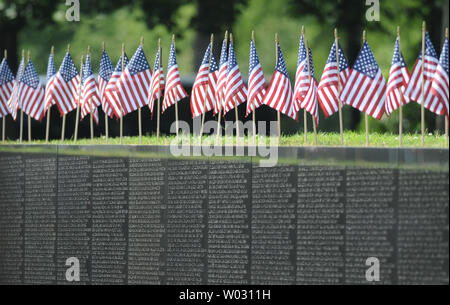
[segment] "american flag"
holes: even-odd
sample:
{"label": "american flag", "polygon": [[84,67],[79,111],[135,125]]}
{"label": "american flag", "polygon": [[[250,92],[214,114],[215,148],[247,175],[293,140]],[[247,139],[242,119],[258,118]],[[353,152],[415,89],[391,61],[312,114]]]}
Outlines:
{"label": "american flag", "polygon": [[19,101],[19,94],[18,96],[19,91],[20,83],[22,80],[22,78],[24,71],[25,66],[24,57],[22,57],[19,66],[16,76],[11,94],[9,99],[7,102],[9,110],[10,109],[13,119],[16,120],[17,118],[17,112],[20,106]]}
{"label": "american flag", "polygon": [[331,116],[339,110],[339,95],[338,72],[340,78],[340,85],[341,91],[345,84],[351,72],[351,68],[349,66],[343,51],[338,42],[339,69],[339,73],[338,71],[336,53],[336,42],[334,42],[331,48],[327,62],[319,84],[317,94],[319,103],[326,118],[327,117]]}
{"label": "american flag", "polygon": [[61,115],[67,114],[77,107],[76,101],[78,96],[80,77],[76,67],[68,51],[67,52],[59,69],[50,87],[50,94],[49,98],[55,101],[56,104]]}
{"label": "american flag", "polygon": [[222,109],[224,105],[225,92],[227,75],[228,54],[227,49],[227,39],[224,39],[222,44],[221,55],[219,66],[219,70],[217,83],[217,87],[216,91],[215,96],[214,115],[218,114]]}
{"label": "american flag", "polygon": [[[122,73],[122,56],[121,56],[106,86],[104,93],[104,101],[106,108],[112,110],[117,119],[122,116],[122,107],[118,99],[117,94],[115,90],[115,86],[117,81],[120,77]],[[123,66],[126,67],[128,63],[128,58],[125,52],[124,55]]]}
{"label": "american flag", "polygon": [[137,50],[126,67],[116,84],[115,90],[123,109],[123,115],[125,115],[143,107],[148,104],[148,95],[152,74],[151,68],[144,54],[142,44]]}
{"label": "american flag", "polygon": [[439,101],[444,107],[444,114],[449,118],[449,47],[449,43],[448,38],[446,38],[441,54],[438,66],[434,75],[432,82],[432,88],[431,92]]}
{"label": "american flag", "polygon": [[7,116],[10,112],[7,102],[11,95],[13,89],[14,81],[14,76],[7,62],[6,58],[3,59],[0,65],[0,117]]}
{"label": "american flag", "polygon": [[[300,104],[300,108],[304,109],[312,115],[315,119],[317,124],[319,119],[318,107],[317,96],[317,88],[318,84],[315,78],[314,66],[313,61],[312,53],[310,47],[308,50],[309,66],[306,64],[304,68],[305,72],[301,74],[301,78],[305,77],[305,73],[308,80],[308,85],[306,95],[297,99],[297,102],[301,102]],[[312,70],[309,72],[308,67]],[[303,84],[303,80],[299,80],[302,82]],[[294,109],[298,112],[295,108]]]}
{"label": "american flag", "polygon": [[249,70],[248,89],[247,107],[246,116],[248,116],[254,109],[256,105],[257,109],[262,103],[265,93],[266,84],[263,72],[255,46],[254,41],[251,39],[250,48]]}
{"label": "american flag", "polygon": [[363,46],[358,56],[348,80],[341,93],[341,100],[347,104],[379,120],[380,120],[385,111],[385,105],[386,82],[372,52],[367,42],[364,42]]}
{"label": "american flag", "polygon": [[[209,111],[213,110],[215,102],[215,95],[217,83],[218,73],[219,75],[218,66],[213,55],[211,52],[211,44],[210,42],[205,53],[200,67],[195,81],[193,87],[191,95],[191,112],[194,118],[198,116]],[[209,61],[211,56],[211,62]]]}
{"label": "american flag", "polygon": [[297,66],[293,96],[294,101],[293,106],[296,113],[300,110],[300,105],[309,88],[310,83],[308,75],[307,65],[306,58],[307,60],[306,47],[304,41],[304,37],[302,33],[301,35],[299,44],[298,59]]}
{"label": "american flag", "polygon": [[163,104],[162,109],[162,113],[171,106],[177,102],[187,97],[188,95],[182,85],[181,80],[179,73],[178,68],[176,57],[175,47],[173,43],[172,43],[170,52],[169,56],[167,77],[166,82],[166,86]]}
{"label": "american flag", "polygon": [[41,121],[45,114],[44,107],[45,109],[45,92],[44,88],[40,84],[39,76],[31,60],[29,60],[27,65],[25,69],[20,83],[18,97],[19,95],[19,102],[24,112],[25,113],[36,120]]}
{"label": "american flag", "polygon": [[230,42],[229,48],[227,68],[227,74],[225,95],[224,104],[224,115],[229,111],[235,107],[243,103],[246,99],[248,94],[247,89],[242,78],[238,64],[236,58],[232,42]]}
{"label": "american flag", "polygon": [[55,54],[51,53],[48,60],[47,73],[45,91],[45,98],[44,96],[45,103],[45,107],[44,109],[45,113],[48,109],[48,107],[50,107],[55,104],[55,102],[51,97],[51,89],[54,78],[55,80],[56,72],[56,68],[54,62],[54,55]]}
{"label": "american flag", "polygon": [[98,123],[98,111],[97,107],[101,105],[100,97],[96,80],[93,73],[91,63],[90,54],[87,54],[85,62],[83,67],[82,78],[82,87],[80,107],[81,107],[81,119],[82,119],[89,114],[92,114],[97,125]]}
{"label": "american flag", "polygon": [[[440,103],[438,98],[431,93],[431,84],[435,73],[439,63],[439,60],[437,54],[428,34],[426,32],[425,39],[425,49],[424,72],[424,78],[422,75],[422,53],[421,51],[412,71],[410,81],[409,80],[404,96],[421,104],[422,104],[423,96],[425,100],[424,107],[439,115],[443,115],[444,111],[444,106]],[[422,95],[422,78],[424,81],[424,95]]]}
{"label": "american flag", "polygon": [[162,66],[160,53],[161,49],[159,47],[155,59],[154,68],[154,72],[152,76],[151,84],[149,94],[149,108],[152,116],[153,116],[154,110],[154,101],[162,96],[162,94],[161,94],[164,89],[165,80],[164,77],[163,66]]}
{"label": "american flag", "polygon": [[297,113],[294,109],[292,104],[293,102],[293,93],[285,62],[283,56],[280,45],[278,43],[277,50],[277,63],[274,74],[271,81],[266,94],[262,103],[296,120],[297,118]]}
{"label": "american flag", "polygon": [[406,87],[409,81],[410,76],[405,62],[403,56],[400,51],[400,45],[399,38],[397,38],[394,48],[393,58],[390,70],[389,77],[386,94],[385,110],[387,115],[388,116],[402,105],[404,105],[409,102],[409,99],[405,98],[404,93]]}
{"label": "american flag", "polygon": [[114,116],[111,108],[106,101],[106,97],[105,92],[107,85],[113,73],[114,68],[108,55],[106,51],[107,50],[103,50],[100,62],[98,78],[98,87],[99,95],[101,99],[101,103],[103,111],[110,117]]}

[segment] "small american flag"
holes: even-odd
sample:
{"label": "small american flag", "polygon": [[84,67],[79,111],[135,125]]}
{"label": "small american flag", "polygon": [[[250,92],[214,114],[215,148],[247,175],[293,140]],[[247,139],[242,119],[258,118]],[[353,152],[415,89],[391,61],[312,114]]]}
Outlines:
{"label": "small american flag", "polygon": [[[211,54],[211,42],[206,50],[200,67],[195,81],[193,87],[191,97],[191,112],[193,117],[196,117],[200,115],[209,111],[213,110],[215,102],[215,93],[217,84],[218,72],[219,74],[218,67],[213,54]],[[209,61],[211,56],[211,62]]]}
{"label": "small american flag", "polygon": [[188,95],[182,85],[181,80],[179,73],[178,68],[176,57],[176,53],[174,44],[172,43],[170,52],[169,56],[167,77],[166,82],[166,87],[162,109],[162,113],[171,106],[177,102],[187,97]]}
{"label": "small american flag", "polygon": [[347,104],[379,120],[381,119],[385,111],[385,105],[386,82],[372,52],[367,42],[364,42],[363,46],[358,56],[347,82],[341,94],[341,100]]}
{"label": "small american flag", "polygon": [[394,48],[393,58],[390,70],[389,77],[386,94],[385,110],[387,115],[388,116],[402,105],[404,105],[409,102],[409,99],[405,98],[404,93],[406,87],[409,81],[410,76],[405,62],[403,56],[400,51],[400,45],[398,37],[397,39]]}
{"label": "small american flag", "polygon": [[263,72],[255,46],[254,42],[252,39],[250,45],[249,69],[248,90],[247,106],[246,117],[254,110],[255,105],[257,109],[262,104],[265,93],[266,84]]}
{"label": "small american flag", "polygon": [[56,68],[54,62],[54,55],[55,54],[51,53],[48,60],[47,73],[45,91],[45,98],[44,96],[45,102],[45,106],[44,111],[46,112],[48,108],[55,104],[55,102],[51,97],[51,89],[53,81],[56,75]]}
{"label": "small american flag", "polygon": [[224,105],[225,91],[226,86],[227,70],[228,59],[227,48],[227,39],[224,39],[223,41],[220,60],[218,78],[217,83],[217,87],[216,91],[215,96],[214,115],[218,114],[222,109]]}
{"label": "small american flag", "polygon": [[18,112],[20,106],[19,101],[19,97],[18,93],[19,93],[20,82],[22,81],[22,77],[24,72],[25,64],[24,59],[22,56],[16,76],[11,94],[9,99],[7,102],[9,108],[11,112],[11,114],[14,120],[18,119],[17,118],[17,110]]}
{"label": "small american flag", "polygon": [[438,66],[434,75],[432,82],[432,88],[431,92],[439,101],[444,107],[444,114],[449,118],[449,43],[448,38],[446,38],[441,54]]}
{"label": "small american flag", "polygon": [[76,101],[78,96],[80,77],[76,67],[68,51],[67,52],[59,69],[50,87],[50,99],[55,101],[61,116],[70,112],[75,109],[77,105]]}
{"label": "small american flag", "polygon": [[98,111],[97,107],[101,105],[100,97],[96,80],[93,73],[91,63],[90,54],[87,54],[85,62],[83,67],[82,80],[82,87],[80,107],[81,107],[81,119],[82,119],[89,114],[92,114],[97,125],[98,123]]}
{"label": "small american flag", "polygon": [[[117,119],[122,116],[122,107],[120,103],[116,92],[115,91],[115,86],[117,81],[120,77],[122,73],[122,56],[121,56],[106,86],[104,93],[105,104],[106,108],[112,110]],[[123,64],[125,68],[128,63],[128,58],[125,52],[123,58],[124,56]]]}
{"label": "small american flag", "polygon": [[339,74],[340,86],[341,90],[345,85],[351,71],[343,51],[338,42],[339,69],[339,73],[338,71],[336,53],[336,41],[332,46],[332,47],[318,87],[318,93],[317,91],[318,100],[325,117],[331,116],[339,110],[339,95],[338,72]]}
{"label": "small american flag", "polygon": [[[428,34],[426,32],[425,39],[424,77],[422,74],[422,53],[421,51],[412,71],[410,81],[409,80],[404,96],[421,104],[422,104],[423,96],[425,100],[424,107],[439,115],[443,115],[444,111],[444,106],[440,103],[438,98],[431,94],[431,84],[439,62],[437,54]],[[422,96],[422,78],[424,81],[424,93]]]}
{"label": "small american flag", "polygon": [[[304,109],[312,115],[315,119],[317,124],[319,119],[318,107],[317,96],[317,88],[318,84],[315,78],[315,74],[312,53],[310,47],[308,50],[309,66],[307,63],[304,68],[305,71],[301,75],[302,78],[307,77],[308,81],[308,85],[306,93],[304,96],[300,97],[295,101],[301,102],[299,106]],[[298,112],[298,106],[293,108]],[[308,67],[310,67],[311,71],[308,71]],[[303,80],[300,81],[303,83]]]}
{"label": "small american flag", "polygon": [[234,43],[230,42],[229,48],[227,68],[227,75],[225,95],[224,106],[224,115],[229,111],[234,108],[243,103],[246,99],[248,94],[247,89],[242,78],[235,54],[233,44]]}
{"label": "small american flag", "polygon": [[23,74],[22,79],[20,83],[18,97],[19,95],[19,102],[24,112],[25,113],[36,120],[41,121],[45,114],[44,110],[45,106],[45,92],[44,88],[40,84],[39,76],[31,60],[29,60]]}
{"label": "small american flag", "polygon": [[7,62],[6,58],[3,59],[0,65],[0,117],[7,116],[10,112],[7,102],[11,95],[13,89],[14,81],[14,76]]}
{"label": "small american flag", "polygon": [[277,55],[278,59],[274,74],[271,81],[266,94],[262,103],[296,120],[297,118],[297,113],[294,109],[292,104],[293,102],[293,93],[284,58],[281,49],[280,45],[278,43],[277,50]]}
{"label": "small american flag", "polygon": [[300,105],[302,100],[306,94],[309,88],[310,82],[308,76],[307,65],[306,58],[307,60],[306,47],[304,41],[304,37],[302,33],[301,35],[299,45],[298,58],[296,74],[295,81],[294,90],[293,95],[294,93],[294,99],[293,106],[296,113],[300,110]]}
{"label": "small american flag", "polygon": [[98,87],[99,95],[101,99],[101,103],[103,111],[110,117],[112,117],[113,113],[112,109],[108,105],[106,101],[106,97],[105,92],[107,85],[113,73],[114,68],[108,55],[106,51],[107,50],[103,50],[100,62],[98,78]]}
{"label": "small american flag", "polygon": [[142,46],[139,46],[137,50],[126,67],[116,84],[115,90],[123,109],[123,115],[128,114],[148,104],[148,95],[152,74],[151,68],[144,53]]}
{"label": "small american flag", "polygon": [[159,47],[155,59],[154,68],[154,72],[152,77],[150,89],[149,94],[149,103],[148,103],[151,114],[153,117],[154,109],[154,101],[161,97],[162,96],[162,92],[164,89],[165,81],[164,77],[163,66],[161,62],[161,58],[160,53],[161,49]]}

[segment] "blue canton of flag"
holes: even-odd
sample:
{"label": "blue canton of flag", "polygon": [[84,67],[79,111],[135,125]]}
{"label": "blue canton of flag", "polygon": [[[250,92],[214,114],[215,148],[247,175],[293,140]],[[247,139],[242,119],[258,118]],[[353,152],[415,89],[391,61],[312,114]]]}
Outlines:
{"label": "blue canton of flag", "polygon": [[363,48],[362,49],[354,65],[354,69],[359,72],[371,78],[372,79],[374,79],[379,69],[374,56],[367,42],[364,42]]}

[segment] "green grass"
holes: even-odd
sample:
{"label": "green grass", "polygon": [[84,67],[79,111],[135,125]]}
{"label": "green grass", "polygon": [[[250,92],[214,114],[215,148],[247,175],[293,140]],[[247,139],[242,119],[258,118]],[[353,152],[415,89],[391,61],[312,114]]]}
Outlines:
{"label": "green grass", "polygon": [[[383,133],[370,133],[370,147],[399,147],[399,135]],[[281,137],[280,146],[314,146],[314,133],[307,133],[308,140],[305,145],[304,134],[299,134]],[[365,134],[356,132],[346,131],[344,134],[344,146],[358,147],[365,146],[366,140]],[[425,147],[430,148],[448,148],[448,139],[444,135],[434,134],[427,134],[425,138]],[[318,133],[318,146],[341,146],[340,135],[336,133]],[[142,137],[142,145],[167,145],[174,142],[176,138],[175,136],[161,136],[158,142],[155,135],[146,135]],[[99,145],[106,144],[117,145],[121,143],[119,137],[109,138],[108,143],[104,137],[99,138],[89,139],[79,139],[76,144],[79,145]],[[405,134],[403,137],[403,147],[422,147],[421,142],[421,135],[417,134]],[[182,140],[194,145],[199,145],[199,136],[188,135],[180,137]],[[135,145],[139,144],[139,137],[135,136],[133,137],[124,137],[122,143],[126,145]],[[236,137],[222,137],[220,144],[231,145],[238,143]],[[277,138],[262,137],[258,136],[257,143],[271,143],[277,144]],[[65,144],[70,145],[75,144],[73,139],[66,139],[65,141],[55,140],[51,141],[50,144]],[[238,142],[245,145],[253,143],[253,138],[245,136]],[[34,140],[30,144],[45,144],[44,140]],[[19,144],[19,141],[8,140],[3,144]],[[202,141],[208,141],[208,137],[204,136]],[[215,135],[209,141],[215,142]],[[29,144],[29,141],[23,141],[23,144]]]}

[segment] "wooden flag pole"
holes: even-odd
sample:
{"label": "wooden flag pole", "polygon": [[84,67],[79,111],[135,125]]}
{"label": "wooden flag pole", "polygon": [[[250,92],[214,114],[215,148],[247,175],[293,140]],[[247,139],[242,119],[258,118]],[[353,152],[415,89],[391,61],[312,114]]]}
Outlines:
{"label": "wooden flag pole", "polygon": [[[32,139],[31,132],[31,116],[29,115],[27,115],[28,123],[28,142],[31,143],[31,137]],[[30,51],[28,49],[27,60],[28,61],[29,61],[31,57],[30,55]]]}
{"label": "wooden flag pole", "polygon": [[425,53],[425,39],[426,27],[426,23],[427,22],[423,21],[422,28],[422,48],[421,75],[421,89],[422,93],[421,112],[421,138],[422,146],[426,145],[425,144],[425,109],[424,105],[425,101],[425,91],[424,93],[425,87],[424,71]]}
{"label": "wooden flag pole", "polygon": [[[234,96],[235,108],[235,112],[236,130],[236,142],[238,146],[240,143],[240,138],[239,121],[238,106],[236,96]],[[234,34],[230,33],[230,43],[233,43],[233,35]]]}
{"label": "wooden flag pole", "polygon": [[[46,136],[45,141],[47,145],[49,141],[49,133],[50,121],[51,107],[51,103],[49,103],[47,110],[47,112],[46,117],[47,115],[46,122]],[[54,46],[52,46],[51,51],[51,55],[54,55]],[[44,102],[46,102],[45,100]],[[47,85],[48,87],[48,84]]]}
{"label": "wooden flag pole", "polygon": [[[176,134],[178,137],[179,131],[179,124],[178,107],[178,101],[176,101],[175,104],[175,114],[176,130],[177,130]],[[176,45],[175,44],[175,36],[173,33],[172,39],[174,47],[174,49]]]}
{"label": "wooden flag pole", "polygon": [[[399,146],[401,147],[403,144],[403,106],[401,101],[400,100],[399,109]],[[398,26],[397,29],[397,36],[399,44],[399,53],[401,54],[400,34],[400,26]]]}
{"label": "wooden flag pole", "polygon": [[[256,142],[256,105],[255,98],[253,98],[252,105],[253,105],[252,122],[253,139],[253,143],[255,146]],[[256,32],[252,31],[252,40],[255,45],[255,33]]]}
{"label": "wooden flag pole", "polygon": [[[141,108],[138,108],[138,121],[139,139],[139,144],[142,144],[142,113]],[[143,49],[144,40],[143,36],[141,36],[140,43],[140,45]]]}
{"label": "wooden flag pole", "polygon": [[76,114],[75,126],[74,139],[74,144],[78,143],[77,142],[78,135],[78,131],[80,115],[80,104],[82,88],[83,68],[83,61],[84,57],[82,54],[81,58],[80,69],[80,81],[78,91],[77,107]]}
{"label": "wooden flag pole", "polygon": [[[6,126],[6,115],[3,115],[2,120],[2,140],[3,144],[5,142],[6,134],[5,128]],[[6,61],[7,58],[7,51],[5,48],[4,53],[4,57]]]}
{"label": "wooden flag pole", "polygon": [[[105,110],[105,135],[106,143],[108,143],[109,137],[109,119],[108,115]],[[105,42],[102,42],[102,52],[105,51]]]}
{"label": "wooden flag pole", "polygon": [[343,128],[343,120],[342,109],[343,105],[341,99],[340,100],[341,88],[340,70],[339,49],[339,40],[337,28],[335,28],[334,33],[335,38],[336,54],[337,68],[338,88],[338,97],[337,95],[338,103],[338,107],[339,123],[340,133],[341,145],[344,145]]}
{"label": "wooden flag pole", "polygon": [[[63,114],[62,123],[61,140],[62,141],[64,141],[65,135],[66,116],[66,113]],[[70,51],[70,44],[68,44],[67,49],[68,54]]]}
{"label": "wooden flag pole", "polygon": [[[22,143],[23,137],[23,110],[21,106],[22,105],[19,105],[21,109],[20,110],[20,135],[19,139],[20,143]],[[25,68],[25,52],[26,51],[22,50],[22,59],[24,63],[22,69],[22,75],[23,75]],[[20,80],[21,79],[17,80],[19,82]]]}
{"label": "wooden flag pole", "polygon": [[[120,118],[120,144],[123,144],[123,115],[124,113],[122,105],[120,103],[120,109],[121,113]],[[123,43],[122,42],[121,60],[121,73],[123,73],[125,68],[124,60],[125,54],[125,44]]]}
{"label": "wooden flag pole", "polygon": [[[304,145],[306,145],[308,141],[307,128],[307,114],[306,109],[303,109],[304,121]],[[306,40],[305,37],[305,28],[306,27],[302,26],[301,33],[304,40]],[[307,53],[308,55],[308,50]]]}
{"label": "wooden flag pole", "polygon": [[[216,143],[219,139],[219,137],[221,133],[221,121],[223,102],[223,91],[222,89],[219,95],[220,100],[219,102],[219,106],[218,121],[217,128]],[[224,39],[226,44],[228,43],[228,29],[225,33]]]}
{"label": "wooden flag pole", "polygon": [[[311,70],[309,54],[309,47],[308,42],[309,41],[305,40],[306,53],[306,57],[308,70],[308,80],[311,84]],[[317,128],[316,120],[314,116],[312,116],[313,126],[314,135],[315,141],[315,146],[318,146]]]}
{"label": "wooden flag pole", "polygon": [[[281,143],[281,114],[279,109],[277,112],[277,120],[278,138],[278,145],[282,144]],[[275,36],[275,58],[276,56],[275,67],[279,66],[278,65],[278,50],[279,40],[278,33],[276,33]]]}
{"label": "wooden flag pole", "polygon": [[[161,93],[160,91],[158,95],[157,106],[157,143],[159,142],[160,126],[160,107]],[[162,40],[158,39],[158,51],[160,55],[159,60],[159,67],[161,67],[161,56],[162,58],[161,49],[161,41]],[[178,124],[178,119],[177,117],[178,113],[177,109],[177,105],[175,105],[176,113],[176,124]],[[174,34],[172,37],[172,41],[174,44]],[[160,86],[158,83],[158,90],[160,90]],[[177,129],[177,136],[178,134],[178,127]]]}
{"label": "wooden flag pole", "polygon": [[[365,113],[365,122],[366,140],[366,147],[370,145],[369,128],[369,117],[367,113]],[[367,42],[366,41],[366,30],[364,30],[363,33],[363,43]]]}
{"label": "wooden flag pole", "polygon": [[[201,140],[202,138],[204,128],[204,124],[206,112],[206,100],[209,89],[209,86],[208,86],[204,93],[203,98],[203,107],[202,120],[200,132],[199,136]],[[213,51],[214,35],[212,34],[211,33],[210,41],[210,45],[211,47],[209,57],[208,76],[209,77],[210,72],[211,68],[211,64]]]}
{"label": "wooden flag pole", "polygon": [[[94,136],[94,132],[93,115],[93,107],[92,98],[89,99],[90,117],[90,130],[91,140],[93,140]],[[90,55],[90,46],[88,46],[88,49],[87,54]]]}

